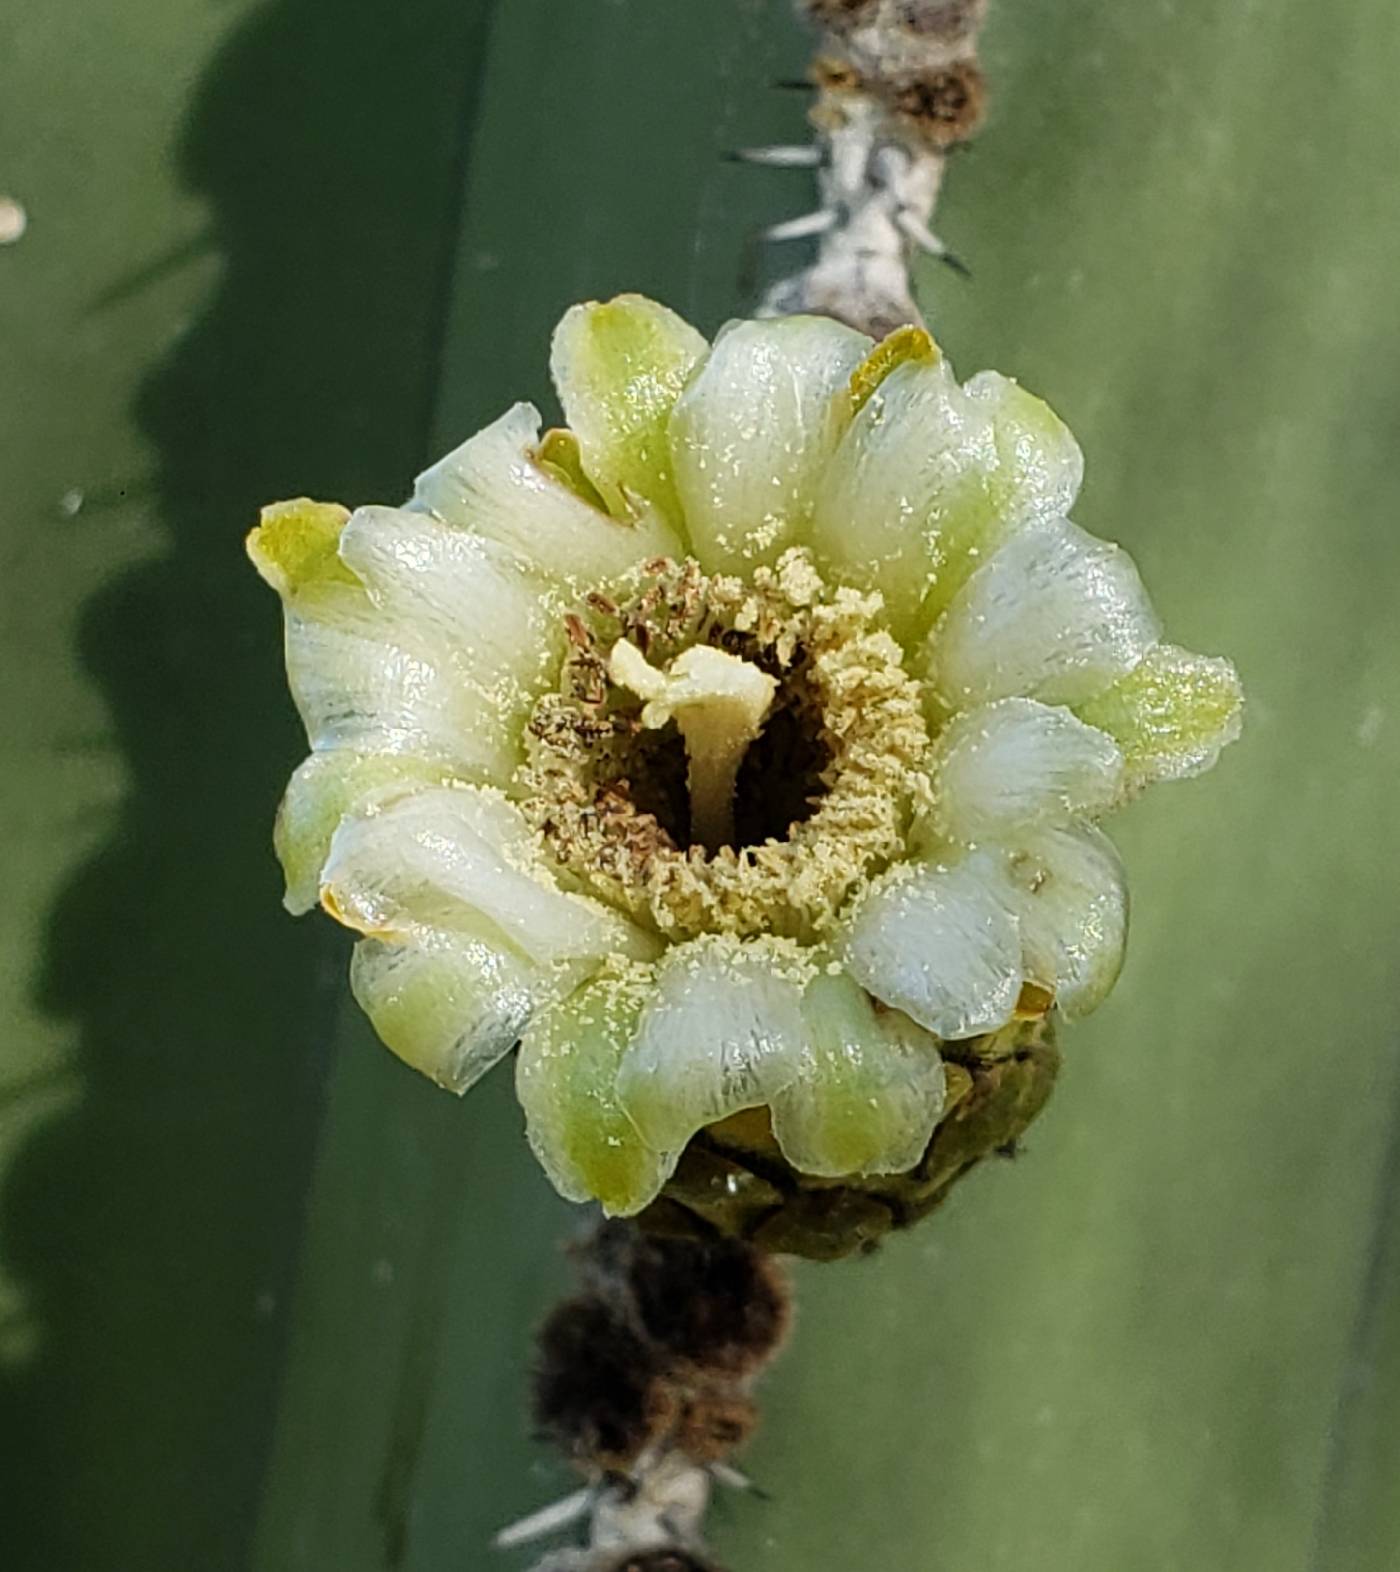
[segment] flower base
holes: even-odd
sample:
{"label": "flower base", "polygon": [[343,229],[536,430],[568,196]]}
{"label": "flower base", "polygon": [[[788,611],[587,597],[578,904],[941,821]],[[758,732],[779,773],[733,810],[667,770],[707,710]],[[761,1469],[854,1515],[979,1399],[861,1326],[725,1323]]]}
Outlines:
{"label": "flower base", "polygon": [[781,1156],[765,1108],[742,1112],[710,1126],[692,1139],[664,1192],[636,1219],[644,1230],[674,1237],[737,1237],[769,1252],[829,1261],[872,1249],[885,1235],[921,1220],[941,1204],[957,1180],[988,1155],[1009,1152],[1046,1103],[1061,1066],[1052,1017],[1014,1021],[994,1034],[942,1046],[947,1075],[947,1108],[919,1164],[904,1174],[839,1180],[819,1179],[797,1173]]}

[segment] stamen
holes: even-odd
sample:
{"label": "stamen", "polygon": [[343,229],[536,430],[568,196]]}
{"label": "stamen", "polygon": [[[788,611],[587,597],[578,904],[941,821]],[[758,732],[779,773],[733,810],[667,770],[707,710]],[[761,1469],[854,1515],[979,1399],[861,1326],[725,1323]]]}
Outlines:
{"label": "stamen", "polygon": [[664,673],[651,665],[632,644],[620,639],[611,652],[608,668],[613,681],[646,701],[640,717],[645,728],[658,730],[674,718],[687,748],[691,839],[712,852],[734,841],[734,797],[738,773],[748,747],[758,736],[772,704],[778,681],[751,663],[708,645],[695,645],[681,652]]}

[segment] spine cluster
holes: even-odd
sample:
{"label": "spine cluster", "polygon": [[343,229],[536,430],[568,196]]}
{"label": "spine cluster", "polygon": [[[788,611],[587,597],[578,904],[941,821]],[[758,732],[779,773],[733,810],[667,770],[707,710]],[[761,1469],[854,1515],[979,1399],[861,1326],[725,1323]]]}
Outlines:
{"label": "spine cluster", "polygon": [[810,116],[816,139],[806,146],[749,149],[742,156],[750,161],[786,167],[809,166],[816,171],[821,205],[811,213],[773,225],[764,236],[772,242],[816,238],[818,254],[809,266],[776,282],[765,295],[760,314],[772,316],[807,313],[832,316],[878,338],[907,324],[924,325],[909,282],[912,258],[925,253],[962,268],[932,227],[949,153],[973,136],[983,120],[986,92],[976,47],[988,0],[799,0],[799,7],[824,33],[810,76],[818,94]]}
{"label": "spine cluster", "polygon": [[632,1225],[608,1222],[576,1252],[584,1286],[553,1310],[538,1333],[533,1393],[534,1423],[585,1477],[582,1490],[503,1532],[497,1543],[509,1546],[587,1522],[587,1547],[554,1551],[536,1572],[718,1572],[703,1548],[703,1520],[714,1484],[749,1488],[730,1461],[758,1424],[751,1387],[785,1337],[790,1315],[789,1289],[773,1260],[736,1241],[701,1242],[643,1235]]}

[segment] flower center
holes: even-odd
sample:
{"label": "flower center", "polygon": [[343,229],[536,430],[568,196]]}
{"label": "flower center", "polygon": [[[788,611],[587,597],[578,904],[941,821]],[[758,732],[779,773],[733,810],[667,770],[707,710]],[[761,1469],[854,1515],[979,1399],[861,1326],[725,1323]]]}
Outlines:
{"label": "flower center", "polygon": [[705,575],[695,562],[648,562],[622,598],[595,594],[566,620],[569,642],[558,689],[539,700],[529,725],[525,808],[560,863],[584,886],[669,938],[712,932],[817,939],[862,882],[898,856],[924,778],[921,767],[928,744],[918,684],[903,670],[899,645],[875,624],[879,598],[825,585],[803,552],[789,552],[774,569],[759,569],[751,582]]}
{"label": "flower center", "polygon": [[639,717],[644,728],[656,731],[675,719],[687,751],[691,841],[713,852],[735,840],[734,801],[740,765],[771,709],[777,680],[756,665],[708,645],[693,645],[676,657],[666,675],[658,671],[624,638],[615,645],[608,663],[611,680],[647,701]]}

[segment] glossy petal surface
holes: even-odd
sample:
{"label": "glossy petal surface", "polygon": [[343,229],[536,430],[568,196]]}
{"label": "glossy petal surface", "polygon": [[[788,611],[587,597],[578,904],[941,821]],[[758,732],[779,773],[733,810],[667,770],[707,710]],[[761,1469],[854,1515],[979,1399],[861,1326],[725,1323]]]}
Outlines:
{"label": "glossy petal surface", "polygon": [[951,1040],[966,1037],[1004,1025],[1013,1012],[1022,983],[1021,942],[1004,884],[1004,861],[999,853],[974,852],[955,864],[907,864],[895,870],[854,913],[844,944],[850,974],[878,1000],[902,1011],[929,1031]]}
{"label": "glossy petal surface", "polygon": [[1083,723],[1068,710],[1029,699],[1010,698],[962,712],[941,733],[935,747],[934,775],[938,822],[946,834],[966,844],[988,839],[1006,843],[1030,829],[1108,810],[1121,791],[1123,760],[1115,741],[1105,733]]}
{"label": "glossy petal surface", "polygon": [[323,901],[339,920],[367,934],[388,938],[410,936],[419,928],[478,931],[483,922],[492,925],[519,951],[543,963],[595,963],[612,953],[649,953],[653,946],[632,925],[595,901],[565,893],[555,884],[520,813],[500,794],[469,788],[428,788],[365,816],[345,821],[336,833],[323,877]]}
{"label": "glossy petal surface", "polygon": [[590,504],[539,462],[540,416],[532,405],[520,403],[434,464],[417,478],[412,505],[477,533],[510,550],[540,574],[589,586],[619,575],[638,562],[654,556],[676,554],[681,548],[677,537],[653,511],[632,519],[618,519]]}
{"label": "glossy petal surface", "polygon": [[1013,884],[1019,892],[1016,904],[1028,977],[1053,990],[1058,1008],[1071,1020],[1089,1014],[1108,995],[1121,971],[1127,938],[1128,900],[1125,871],[1116,849],[1105,834],[1086,825],[1048,830],[1027,838],[1013,865]]}
{"label": "glossy petal surface", "polygon": [[614,512],[625,517],[633,511],[632,498],[644,498],[674,521],[679,517],[667,434],[671,413],[691,370],[708,350],[705,339],[671,310],[639,295],[624,295],[604,303],[595,302],[570,308],[555,330],[550,368],[570,428],[578,437],[587,474]]}
{"label": "glossy petal surface", "polygon": [[868,994],[844,975],[823,973],[810,982],[803,999],[807,1055],[801,1076],[771,1100],[773,1130],[785,1156],[798,1171],[817,1176],[837,1177],[861,1173],[900,1173],[912,1167],[923,1154],[944,1104],[945,1078],[935,1039],[898,1011],[876,1010]]}
{"label": "glossy petal surface", "polygon": [[827,462],[850,416],[848,381],[871,347],[868,337],[826,318],[796,317],[776,320],[733,322],[718,335],[710,354],[684,389],[670,420],[670,442],[675,481],[695,555],[708,571],[741,572],[760,563],[771,563],[804,531]]}
{"label": "glossy petal surface", "polygon": [[597,1198],[611,1215],[630,1215],[653,1200],[674,1166],[678,1152],[666,1157],[647,1145],[623,1106],[617,1090],[618,1069],[633,1038],[650,990],[650,971],[611,972],[594,979],[538,1018],[522,1041],[515,1082],[531,1145],[560,1194],[579,1202]]}
{"label": "glossy petal surface", "polygon": [[1129,788],[1138,789],[1155,781],[1183,778],[1199,774],[1213,767],[1223,747],[1236,740],[1242,728],[1243,698],[1239,676],[1228,660],[1195,654],[1167,644],[1159,644],[1130,672],[1111,687],[1076,707],[1082,718],[1116,738],[1125,756]]}
{"label": "glossy petal surface", "polygon": [[396,754],[367,754],[341,749],[311,754],[292,776],[279,808],[273,840],[286,879],[285,906],[296,915],[311,910],[319,901],[321,875],[335,831],[345,816],[362,813],[379,801],[430,784],[443,784],[451,776],[442,767],[416,757]]}
{"label": "glossy petal surface", "polygon": [[525,573],[512,555],[491,541],[409,509],[368,507],[357,510],[343,529],[339,550],[341,559],[356,574],[381,616],[385,637],[418,641],[446,653],[463,702],[476,710],[475,728],[497,732],[508,742],[519,732],[527,709],[556,667],[563,643],[562,614],[537,579]]}
{"label": "glossy petal surface", "polygon": [[1130,671],[1158,640],[1161,626],[1130,557],[1119,548],[1090,535],[1067,520],[1058,520],[1014,536],[968,580],[934,631],[925,656],[937,689],[952,706],[963,707],[1017,694],[1050,703],[1071,703],[1093,696]]}
{"label": "glossy petal surface", "polygon": [[999,525],[984,481],[998,462],[992,421],[981,403],[966,398],[944,358],[914,359],[897,366],[865,402],[841,442],[822,481],[812,521],[813,545],[841,576],[882,593],[895,631],[906,635],[922,624],[924,602],[955,558],[997,537]]}
{"label": "glossy petal surface", "polygon": [[556,991],[551,974],[491,939],[457,932],[399,944],[367,938],[355,946],[350,973],[353,994],[384,1042],[402,1061],[448,1090],[462,1095],[516,1044],[533,1010]]}
{"label": "glossy petal surface", "polygon": [[635,1040],[624,1057],[618,1076],[618,1094],[646,1141],[657,1150],[680,1150],[696,1130],[740,1110],[765,1104],[796,1080],[802,1069],[807,1029],[802,1010],[803,979],[787,976],[782,962],[762,940],[743,943],[718,939],[693,941],[670,950],[657,970],[655,992],[641,1016]]}

